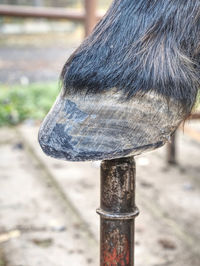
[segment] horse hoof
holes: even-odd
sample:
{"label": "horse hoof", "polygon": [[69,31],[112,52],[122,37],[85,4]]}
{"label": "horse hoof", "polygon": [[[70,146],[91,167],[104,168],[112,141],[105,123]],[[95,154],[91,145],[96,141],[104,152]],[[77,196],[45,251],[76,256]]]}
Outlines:
{"label": "horse hoof", "polygon": [[138,94],[130,100],[124,101],[120,92],[114,90],[92,95],[83,95],[59,96],[54,106],[42,124],[39,133],[39,142],[44,152],[48,155],[53,157],[71,161],[79,161],[94,160],[111,159],[133,155],[137,155],[143,152],[155,149],[165,144],[183,119],[185,112],[174,99],[167,101],[161,96],[154,94],[153,92],[142,95]]}

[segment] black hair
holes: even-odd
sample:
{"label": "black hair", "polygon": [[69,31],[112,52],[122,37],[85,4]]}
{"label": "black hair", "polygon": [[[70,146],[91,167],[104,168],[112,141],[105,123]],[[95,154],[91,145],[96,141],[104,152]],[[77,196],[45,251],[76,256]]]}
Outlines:
{"label": "black hair", "polygon": [[146,93],[148,91],[152,90],[162,95],[167,99],[171,97],[188,107],[192,107],[200,82],[200,0],[115,0],[102,20],[98,23],[93,32],[80,46],[73,54],[66,63],[61,74],[61,80],[63,87],[65,93],[77,93],[85,91],[87,93],[95,93],[114,88],[122,91],[126,99],[130,99],[138,92]]}

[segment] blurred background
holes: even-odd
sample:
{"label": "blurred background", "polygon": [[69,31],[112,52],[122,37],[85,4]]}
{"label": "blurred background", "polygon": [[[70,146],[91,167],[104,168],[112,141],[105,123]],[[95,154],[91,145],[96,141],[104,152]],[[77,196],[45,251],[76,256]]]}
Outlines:
{"label": "blurred background", "polygon": [[[0,0],[0,266],[72,266],[99,265],[99,218],[95,211],[99,204],[99,170],[100,162],[78,163],[63,162],[46,157],[41,151],[37,141],[37,134],[40,123],[52,105],[59,91],[59,76],[63,66],[69,56],[91,30],[95,23],[104,15],[112,0],[27,0]],[[137,168],[137,204],[140,210],[140,215],[136,221],[136,266],[170,266],[200,266],[200,114],[199,96],[192,117],[179,129],[169,145],[154,152],[136,158]]]}

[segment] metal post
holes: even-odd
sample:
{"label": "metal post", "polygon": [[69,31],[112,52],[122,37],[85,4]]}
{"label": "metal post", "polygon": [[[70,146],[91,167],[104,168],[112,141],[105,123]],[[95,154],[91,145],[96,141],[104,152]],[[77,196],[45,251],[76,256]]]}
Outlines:
{"label": "metal post", "polygon": [[177,163],[176,160],[176,134],[175,132],[171,138],[171,142],[167,144],[167,161],[170,165],[171,164],[175,165]]}
{"label": "metal post", "polygon": [[101,164],[101,204],[99,209],[97,209],[97,213],[101,215],[100,250],[100,266],[107,266],[118,265],[123,266],[134,266],[134,245],[135,217],[140,213],[135,205],[135,164],[134,157],[123,158],[103,161]]}
{"label": "metal post", "polygon": [[85,2],[85,12],[86,16],[85,21],[85,35],[87,36],[91,33],[93,28],[95,25],[97,21],[96,11],[97,9],[97,0],[87,0],[83,1]]}

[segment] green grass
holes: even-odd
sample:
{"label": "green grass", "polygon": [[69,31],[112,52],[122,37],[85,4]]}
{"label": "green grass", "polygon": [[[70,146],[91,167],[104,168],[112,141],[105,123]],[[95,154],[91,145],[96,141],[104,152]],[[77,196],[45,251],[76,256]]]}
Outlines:
{"label": "green grass", "polygon": [[195,107],[195,108],[199,113],[200,109],[200,91],[199,89],[196,102]]}
{"label": "green grass", "polygon": [[59,91],[58,87],[59,87],[57,83],[34,83],[26,86],[18,85],[8,86],[0,83],[0,126],[15,125],[27,119],[33,119],[38,120],[43,118],[46,114],[52,105],[57,96]]}
{"label": "green grass", "polygon": [[[39,120],[43,119],[51,107],[57,96],[59,92],[59,87],[57,83],[34,83],[26,86],[18,85],[8,86],[0,83],[0,126],[4,126],[15,125],[20,123],[27,119]],[[196,104],[194,109],[200,110],[200,92],[198,95]]]}

